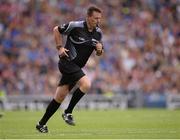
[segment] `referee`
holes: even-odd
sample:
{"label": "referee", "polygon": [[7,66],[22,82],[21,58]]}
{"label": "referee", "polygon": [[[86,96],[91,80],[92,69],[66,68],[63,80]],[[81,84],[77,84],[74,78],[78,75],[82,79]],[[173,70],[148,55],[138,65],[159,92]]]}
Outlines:
{"label": "referee", "polygon": [[[74,92],[67,108],[62,115],[63,120],[70,125],[75,125],[74,118],[73,120],[72,112],[75,106],[84,95],[86,93],[87,93],[91,86],[90,80],[88,78],[84,73],[82,69],[85,65],[93,51],[96,50],[96,55],[100,56],[103,52],[103,47],[101,39],[102,39],[102,34],[101,30],[99,26],[102,16],[101,9],[95,6],[90,6],[87,10],[87,15],[85,21],[72,21],[67,24],[64,24],[60,26],[55,26],[53,32],[54,30],[54,35],[56,46],[57,51],[58,49],[59,57],[59,64],[58,62],[59,69],[62,74],[62,76],[60,80],[53,99],[48,106],[45,113],[41,119],[36,126],[36,129],[43,133],[47,133],[48,129],[46,125],[47,122],[50,118],[57,110],[67,95],[73,87],[77,84],[78,88]],[[63,34],[67,36],[66,45],[62,44],[62,38]]]}

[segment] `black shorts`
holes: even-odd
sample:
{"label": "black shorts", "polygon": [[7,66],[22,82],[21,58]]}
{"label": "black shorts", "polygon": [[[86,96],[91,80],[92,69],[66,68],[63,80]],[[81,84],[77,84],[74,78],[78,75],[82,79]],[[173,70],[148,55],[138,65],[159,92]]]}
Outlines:
{"label": "black shorts", "polygon": [[60,59],[58,65],[59,69],[62,74],[62,76],[59,82],[58,86],[63,85],[69,85],[71,89],[74,85],[75,85],[77,81],[85,75],[81,68],[76,64],[72,61],[69,61],[65,59]]}

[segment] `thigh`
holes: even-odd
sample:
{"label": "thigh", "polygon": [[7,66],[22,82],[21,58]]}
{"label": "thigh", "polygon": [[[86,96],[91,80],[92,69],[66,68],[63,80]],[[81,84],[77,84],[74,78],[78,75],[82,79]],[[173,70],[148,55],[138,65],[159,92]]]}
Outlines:
{"label": "thigh", "polygon": [[91,86],[91,83],[87,76],[86,75],[81,78],[80,79],[78,82],[79,87],[82,92],[87,93],[89,90]]}

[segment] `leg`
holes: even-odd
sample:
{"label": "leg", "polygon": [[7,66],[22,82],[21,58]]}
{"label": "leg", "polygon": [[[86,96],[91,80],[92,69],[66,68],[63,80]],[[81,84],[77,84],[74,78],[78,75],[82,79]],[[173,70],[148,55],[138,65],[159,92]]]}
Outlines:
{"label": "leg", "polygon": [[79,88],[83,93],[87,93],[89,90],[91,86],[91,83],[87,76],[83,76],[78,82],[79,86]]}
{"label": "leg", "polygon": [[75,106],[84,95],[86,93],[87,93],[90,88],[91,84],[88,78],[86,77],[88,76],[83,76],[78,82],[79,86],[80,87],[76,89],[73,94],[68,107],[64,112],[62,115],[63,118],[67,124],[71,125],[75,125],[72,114],[72,112]]}
{"label": "leg", "polygon": [[39,121],[40,125],[45,125],[52,115],[56,112],[59,107],[61,103],[64,99],[68,93],[69,92],[68,87],[68,85],[65,85],[61,86],[57,87],[57,88],[54,98],[50,103],[48,106],[44,115],[40,121],[40,123]]}
{"label": "leg", "polygon": [[47,108],[45,113],[42,118],[39,122],[39,125],[38,123],[36,127],[40,132],[44,133],[47,133],[48,131],[47,126],[44,125],[47,123],[47,122],[57,110],[59,107],[61,103],[64,99],[68,93],[69,91],[69,86],[67,85],[63,85],[58,87],[57,88],[54,98],[50,103]]}
{"label": "leg", "polygon": [[91,86],[91,84],[88,78],[86,77],[88,76],[83,76],[78,82],[79,88],[76,89],[73,94],[70,102],[68,107],[65,111],[66,115],[68,113],[72,113],[73,110],[75,106],[84,95],[86,93],[87,93]]}
{"label": "leg", "polygon": [[58,86],[58,87],[54,96],[54,98],[58,103],[62,103],[66,96],[69,92],[69,85],[61,85],[63,86]]}

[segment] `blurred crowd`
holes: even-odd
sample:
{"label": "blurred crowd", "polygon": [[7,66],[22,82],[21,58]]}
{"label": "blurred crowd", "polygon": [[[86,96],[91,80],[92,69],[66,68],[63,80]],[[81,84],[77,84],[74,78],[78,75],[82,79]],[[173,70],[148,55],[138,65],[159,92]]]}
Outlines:
{"label": "blurred crowd", "polygon": [[180,93],[180,4],[180,0],[91,0],[5,0],[1,0],[0,3],[0,89],[6,91],[7,95],[24,94],[41,94],[50,95],[54,94],[60,75],[57,64],[58,60],[58,54],[55,46],[55,42],[53,36],[53,28],[54,26],[63,24],[73,20],[84,20],[86,15],[86,9],[91,4],[95,4],[103,9],[103,18],[101,27],[104,35],[103,38],[105,52],[103,56],[98,57],[93,54],[84,70],[92,81],[92,87],[88,94],[121,93],[126,93],[131,91],[142,92],[146,94],[155,92],[162,93]]}

